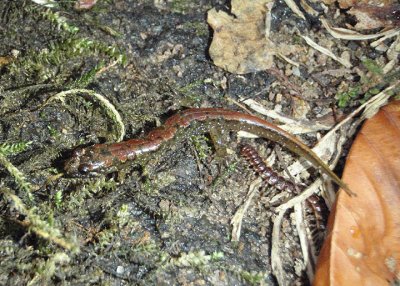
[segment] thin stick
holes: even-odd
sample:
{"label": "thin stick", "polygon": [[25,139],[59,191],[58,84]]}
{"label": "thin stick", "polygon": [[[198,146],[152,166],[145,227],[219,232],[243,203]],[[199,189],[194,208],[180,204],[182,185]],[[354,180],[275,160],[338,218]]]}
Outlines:
{"label": "thin stick", "polygon": [[250,188],[249,186],[249,191],[246,196],[244,203],[240,206],[231,220],[231,223],[233,227],[232,230],[232,241],[239,241],[241,232],[241,229],[243,218],[254,196],[258,191],[259,188],[262,183],[262,179],[259,177],[251,183]]}

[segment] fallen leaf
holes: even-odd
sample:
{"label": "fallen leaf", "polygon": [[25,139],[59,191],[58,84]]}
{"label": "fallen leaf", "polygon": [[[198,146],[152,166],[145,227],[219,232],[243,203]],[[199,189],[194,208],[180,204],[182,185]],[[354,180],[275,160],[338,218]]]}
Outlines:
{"label": "fallen leaf", "polygon": [[7,65],[13,61],[13,57],[9,56],[0,56],[0,69],[2,66],[6,66]]}
{"label": "fallen leaf", "polygon": [[[398,27],[400,24],[400,5],[393,0],[338,0],[339,7],[342,9],[350,9],[345,13],[355,16],[357,22],[354,28],[357,30],[368,30],[380,28]],[[322,1],[326,4],[331,4],[336,1],[327,0]]]}
{"label": "fallen leaf", "polygon": [[214,31],[213,37],[209,52],[214,64],[232,73],[242,74],[254,72],[267,69],[271,67],[273,63],[273,56],[275,53],[274,44],[265,37],[265,17],[267,10],[266,5],[272,0],[256,0],[250,1],[232,0],[231,5],[231,14],[221,11],[217,11],[215,8],[208,11],[207,21]]}
{"label": "fallen leaf", "polygon": [[340,8],[342,9],[346,9],[350,8],[359,4],[364,5],[364,4],[378,6],[388,5],[389,4],[394,3],[394,1],[392,0],[322,0],[322,2],[328,5],[330,5],[336,2],[338,2]]}
{"label": "fallen leaf", "polygon": [[345,192],[340,191],[328,223],[328,235],[320,254],[315,277],[314,285],[387,285],[396,280],[400,280],[400,122],[400,101],[395,101],[380,110],[375,116],[366,122],[352,145],[346,164],[343,176],[343,180],[348,184],[350,189],[358,195],[350,198]]}
{"label": "fallen leaf", "polygon": [[88,10],[90,9],[96,4],[97,0],[79,0],[75,2],[75,4],[74,8],[77,10]]}
{"label": "fallen leaf", "polygon": [[400,5],[398,4],[388,3],[377,6],[371,5],[357,5],[350,9],[347,13],[356,17],[358,23],[353,27],[358,30],[368,30],[372,29],[381,28],[398,27],[400,24]]}

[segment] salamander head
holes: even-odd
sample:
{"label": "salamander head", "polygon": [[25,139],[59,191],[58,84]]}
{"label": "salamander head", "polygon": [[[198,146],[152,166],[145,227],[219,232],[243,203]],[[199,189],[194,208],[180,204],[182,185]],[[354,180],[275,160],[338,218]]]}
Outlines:
{"label": "salamander head", "polygon": [[64,168],[67,174],[74,176],[85,176],[96,175],[103,172],[108,165],[107,159],[106,161],[93,146],[85,148],[79,148],[74,151],[70,159],[66,161]]}

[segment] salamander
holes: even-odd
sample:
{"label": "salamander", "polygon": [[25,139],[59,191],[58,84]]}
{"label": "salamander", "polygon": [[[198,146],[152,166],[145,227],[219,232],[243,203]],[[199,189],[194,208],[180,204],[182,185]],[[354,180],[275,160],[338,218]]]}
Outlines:
{"label": "salamander", "polygon": [[67,161],[64,168],[67,174],[76,175],[87,175],[106,172],[109,169],[127,161],[132,161],[144,154],[158,150],[164,144],[173,140],[179,132],[186,129],[190,126],[195,126],[199,132],[205,132],[214,129],[218,129],[228,132],[246,131],[253,134],[280,144],[300,156],[307,160],[341,187],[349,194],[353,195],[344,182],[307,146],[292,135],[273,124],[258,117],[243,113],[219,108],[192,108],[180,112],[167,119],[164,125],[154,129],[141,139],[132,139],[116,143],[102,144],[96,144],[88,147],[76,149],[73,153],[71,158]]}

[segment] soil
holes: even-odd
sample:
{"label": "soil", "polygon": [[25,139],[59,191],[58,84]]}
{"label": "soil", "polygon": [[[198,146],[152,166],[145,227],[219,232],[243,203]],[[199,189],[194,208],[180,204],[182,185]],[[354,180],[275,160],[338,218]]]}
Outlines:
{"label": "soil", "polygon": [[[229,2],[215,0],[207,1],[174,0],[168,1],[99,0],[90,10],[76,11],[73,1],[60,1],[56,8],[50,8],[27,1],[9,1],[0,2],[0,140],[3,157],[0,167],[0,285],[278,285],[271,267],[271,234],[276,206],[294,195],[289,193],[272,205],[269,201],[278,191],[265,185],[257,195],[244,217],[240,240],[232,243],[230,221],[238,208],[243,204],[251,183],[257,176],[237,153],[239,142],[249,142],[266,158],[273,150],[274,144],[258,139],[240,139],[232,133],[226,146],[229,155],[222,157],[218,155],[209,135],[191,132],[161,150],[114,172],[96,177],[70,177],[64,174],[64,163],[78,146],[117,141],[120,131],[114,115],[89,93],[80,90],[90,90],[107,98],[120,114],[126,131],[124,138],[139,138],[178,111],[190,107],[221,107],[246,112],[235,104],[250,98],[289,117],[312,122],[333,122],[359,105],[367,87],[361,84],[359,73],[352,71],[335,77],[324,71],[340,71],[340,64],[314,51],[303,43],[309,64],[294,68],[283,59],[276,59],[274,71],[263,71],[242,75],[233,74],[215,66],[208,52],[213,33],[206,21],[207,11],[214,7],[229,12]],[[318,39],[337,53],[349,51],[353,63],[366,73],[372,73],[362,63],[365,56],[371,61],[379,61],[383,54],[360,42],[341,41],[329,37],[314,18],[300,19],[281,1],[277,1],[273,9],[272,32],[282,35],[282,40],[294,44],[301,40],[293,31],[301,31]],[[311,284],[302,265],[303,257],[293,215],[290,211],[282,223],[281,254],[289,285],[306,285]],[[338,107],[338,94],[358,84],[361,90],[342,107]],[[278,173],[297,158],[283,147],[281,152],[285,161],[274,163]],[[300,138],[310,146],[317,142],[318,135],[316,131]],[[48,100],[53,96],[69,89],[75,91],[61,100]],[[308,185],[319,175],[312,171],[312,176],[301,183]],[[292,90],[293,85],[305,93],[301,96]]]}

